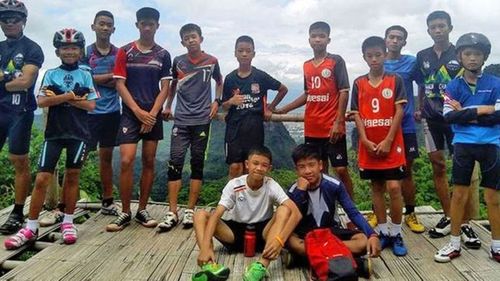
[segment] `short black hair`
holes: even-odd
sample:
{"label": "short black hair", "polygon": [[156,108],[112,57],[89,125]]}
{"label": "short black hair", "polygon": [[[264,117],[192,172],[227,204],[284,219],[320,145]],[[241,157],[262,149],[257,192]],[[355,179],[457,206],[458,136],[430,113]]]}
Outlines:
{"label": "short black hair", "polygon": [[106,10],[102,10],[98,12],[97,12],[94,18],[94,24],[96,20],[99,16],[103,16],[111,18],[113,21],[114,19],[114,17],[112,13]]}
{"label": "short black hair", "polygon": [[304,143],[306,144],[301,144],[296,147],[293,151],[292,154],[292,158],[294,162],[295,166],[300,160],[312,158],[319,161],[322,160],[321,154],[319,149],[318,146],[308,143]]}
{"label": "short black hair", "polygon": [[236,49],[238,44],[241,43],[250,43],[255,50],[255,46],[254,41],[251,36],[245,35],[241,35],[243,36],[238,37],[235,43],[235,49]]}
{"label": "short black hair", "polygon": [[138,22],[145,19],[152,19],[156,21],[159,21],[160,15],[159,11],[153,8],[149,7],[143,7],[136,12],[136,17]]}
{"label": "short black hair", "polygon": [[317,21],[319,22],[314,22],[314,23],[310,25],[309,29],[309,33],[314,30],[320,30],[325,32],[329,37],[330,33],[330,27],[328,23],[321,21]]}
{"label": "short black hair", "polygon": [[362,44],[362,52],[364,56],[366,50],[369,48],[376,47],[380,47],[383,52],[387,52],[385,41],[384,39],[378,36],[371,36],[364,40]]}
{"label": "short black hair", "polygon": [[399,25],[393,25],[386,29],[385,34],[385,38],[387,38],[389,32],[393,30],[401,31],[403,34],[404,40],[406,40],[408,35],[408,34],[407,30],[403,27]]}
{"label": "short black hair", "polygon": [[272,165],[272,153],[269,148],[268,148],[265,146],[258,146],[254,147],[249,150],[247,159],[251,159],[249,158],[253,155],[258,155],[263,156],[269,159],[269,160]]}
{"label": "short black hair", "polygon": [[184,34],[195,31],[201,38],[202,34],[201,27],[193,23],[189,23],[182,26],[179,32],[181,39],[183,38]]}
{"label": "short black hair", "polygon": [[432,21],[436,19],[445,19],[449,27],[450,26],[451,28],[452,24],[450,15],[446,12],[441,10],[436,10],[438,11],[433,11],[433,12],[429,14],[426,20],[427,26],[431,20]]}

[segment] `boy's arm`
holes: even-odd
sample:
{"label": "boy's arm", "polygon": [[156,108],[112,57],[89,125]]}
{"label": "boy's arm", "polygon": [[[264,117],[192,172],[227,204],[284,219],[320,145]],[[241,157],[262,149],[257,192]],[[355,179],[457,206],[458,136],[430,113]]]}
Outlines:
{"label": "boy's arm", "polygon": [[336,189],[337,193],[333,198],[337,197],[336,198],[352,222],[368,237],[372,236],[375,232],[363,216],[359,211],[352,200],[348,194],[344,185],[341,182],[338,189]]}
{"label": "boy's arm", "polygon": [[218,111],[219,107],[219,105],[218,101],[220,101],[222,96],[223,86],[223,85],[222,81],[217,81],[216,86],[215,96],[215,100],[212,102],[210,114],[210,119],[213,119],[216,115]]}
{"label": "boy's arm", "polygon": [[330,142],[332,143],[336,143],[340,137],[344,135],[345,120],[345,116],[348,100],[348,94],[349,92],[346,88],[345,90],[341,90],[339,93],[339,101],[336,118],[334,120],[332,128],[330,134]]}
{"label": "boy's arm", "polygon": [[[37,65],[27,64],[22,67],[22,76],[9,81],[5,81],[4,85],[6,91],[13,92],[19,91],[24,91],[28,89],[36,82],[36,78],[38,74],[39,68]],[[1,77],[0,84],[4,79],[3,72],[0,76]]]}
{"label": "boy's arm", "polygon": [[293,202],[295,203],[299,210],[302,214],[306,214],[307,213],[308,205],[308,195],[307,190],[309,183],[305,178],[301,177],[299,177],[296,182],[289,190],[288,195]]}
{"label": "boy's arm", "polygon": [[307,95],[304,91],[302,94],[293,101],[290,103],[282,107],[275,110],[274,113],[279,114],[285,114],[289,112],[306,104],[307,99]]}
{"label": "boy's arm", "polygon": [[277,105],[281,102],[288,92],[288,88],[283,84],[281,84],[277,90],[278,92],[276,96],[271,103],[268,108],[269,111],[274,112],[276,108]]}
{"label": "boy's arm", "polygon": [[403,107],[404,103],[398,103],[394,105],[396,108],[394,118],[393,118],[391,126],[387,135],[382,142],[379,143],[376,147],[376,155],[382,156],[386,156],[390,151],[392,144],[393,141],[396,135],[397,131],[401,129],[401,125],[404,113],[404,109]]}
{"label": "boy's arm", "polygon": [[78,108],[81,109],[88,111],[93,111],[95,108],[96,103],[95,100],[77,99],[73,100],[68,101],[69,104]]}
{"label": "boy's arm", "polygon": [[156,123],[156,116],[151,115],[150,113],[140,108],[131,95],[127,88],[125,84],[125,79],[116,78],[116,89],[123,101],[132,111],[137,118],[144,124],[152,126]]}
{"label": "boy's arm", "polygon": [[200,252],[198,256],[198,264],[201,265],[210,261],[215,262],[215,256],[213,250],[212,241],[217,225],[219,222],[226,209],[223,205],[218,205],[215,210],[210,216],[206,226],[202,241],[200,246]]}
{"label": "boy's arm", "polygon": [[165,106],[162,113],[163,117],[163,118],[166,122],[172,115],[171,107],[176,94],[177,80],[175,79],[171,81],[170,86],[170,90],[168,93]]}
{"label": "boy's arm", "polygon": [[75,99],[75,96],[73,92],[66,92],[66,93],[59,95],[48,96],[40,95],[37,96],[37,103],[40,108],[48,107],[57,105],[62,103],[69,102]]}
{"label": "boy's arm", "polygon": [[96,85],[102,86],[110,88],[115,88],[116,82],[113,78],[113,73],[107,73],[105,74],[96,74],[92,75],[94,81]]}

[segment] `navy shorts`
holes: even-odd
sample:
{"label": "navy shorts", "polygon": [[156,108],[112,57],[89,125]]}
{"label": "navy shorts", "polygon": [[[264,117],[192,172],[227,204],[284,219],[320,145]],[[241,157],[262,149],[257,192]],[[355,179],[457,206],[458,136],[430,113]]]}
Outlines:
{"label": "navy shorts", "polygon": [[444,122],[434,122],[426,119],[422,119],[423,130],[424,134],[425,144],[428,154],[429,153],[446,149],[445,148],[445,143],[450,155],[454,154],[453,153],[453,147],[452,142],[454,134],[453,133],[451,127],[448,123]]}
{"label": "navy shorts", "polygon": [[226,137],[225,146],[226,162],[227,164],[238,163],[243,163],[248,157],[248,153],[252,148],[264,146],[264,125],[261,117],[257,118],[245,118],[244,124],[240,124],[239,126],[231,126],[230,124],[226,124]]}
{"label": "navy shorts", "polygon": [[88,124],[91,137],[88,144],[88,150],[93,151],[97,149],[97,146],[105,148],[106,147],[112,147],[117,146],[117,135],[120,123],[121,115],[119,111],[105,114],[88,114]]}
{"label": "navy shorts", "polygon": [[401,166],[397,168],[387,169],[376,170],[374,169],[361,169],[360,167],[360,175],[361,179],[372,180],[401,180],[405,178],[406,176],[406,168],[405,166]]}
{"label": "navy shorts", "polygon": [[323,161],[327,161],[330,160],[331,167],[348,167],[348,162],[347,149],[346,136],[344,135],[335,143],[331,143],[328,138],[321,138],[305,137],[305,143],[316,145],[320,151],[321,156]]}
{"label": "navy shorts", "polygon": [[159,113],[157,117],[155,125],[153,127],[151,132],[147,133],[140,133],[140,131],[142,124],[135,115],[127,110],[124,110],[121,116],[120,121],[118,132],[117,139],[118,144],[124,144],[137,143],[141,140],[148,140],[157,141],[163,139],[163,120]]}
{"label": "navy shorts", "polygon": [[407,162],[412,161],[417,158],[419,157],[418,145],[417,138],[417,134],[415,133],[405,133],[407,134],[403,134],[404,143],[405,147],[405,152],[406,160]]}
{"label": "navy shorts", "polygon": [[66,148],[66,169],[81,169],[83,164],[86,152],[86,144],[84,141],[71,139],[58,139],[56,140],[48,140],[44,141],[39,161],[39,172],[44,172],[53,173],[59,160],[62,150]]}
{"label": "navy shorts", "polygon": [[[231,230],[235,239],[233,243],[229,243],[219,240],[229,251],[236,252],[243,252],[244,248],[244,235],[247,228],[248,224],[234,221],[230,220],[222,220]],[[265,240],[263,236],[263,231],[267,224],[269,223],[270,219],[264,221],[253,224],[255,228],[256,238],[256,251],[261,252],[264,248],[265,244]]]}
{"label": "navy shorts", "polygon": [[500,190],[500,147],[493,144],[467,144],[455,143],[455,152],[453,156],[452,179],[452,183],[457,185],[468,186],[470,185],[471,178],[474,169],[475,161],[479,162],[481,174],[481,181],[480,185],[484,187]]}
{"label": "navy shorts", "polygon": [[16,155],[25,155],[29,153],[30,142],[31,136],[31,130],[34,118],[34,111],[28,111],[26,112],[14,112],[7,114],[0,114],[0,150],[2,149],[7,139],[8,141],[9,153]]}

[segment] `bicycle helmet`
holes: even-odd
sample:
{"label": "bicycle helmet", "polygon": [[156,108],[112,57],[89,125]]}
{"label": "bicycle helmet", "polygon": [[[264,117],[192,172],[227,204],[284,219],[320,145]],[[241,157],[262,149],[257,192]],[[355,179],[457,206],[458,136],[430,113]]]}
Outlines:
{"label": "bicycle helmet", "polygon": [[4,0],[0,2],[0,17],[9,14],[18,14],[25,18],[28,16],[28,12],[23,2],[16,0]]}
{"label": "bicycle helmet", "polygon": [[83,33],[75,29],[70,28],[66,28],[59,31],[58,31],[54,34],[53,43],[54,47],[57,48],[61,47],[61,46],[73,44],[79,46],[80,48],[84,48],[85,46],[85,39]]}
{"label": "bicycle helmet", "polygon": [[486,61],[491,51],[491,44],[488,38],[484,35],[480,33],[476,33],[472,32],[473,33],[467,33],[461,36],[460,37],[457,41],[456,46],[456,51],[458,56],[460,56],[462,50],[467,47],[472,47],[477,48],[482,51]]}

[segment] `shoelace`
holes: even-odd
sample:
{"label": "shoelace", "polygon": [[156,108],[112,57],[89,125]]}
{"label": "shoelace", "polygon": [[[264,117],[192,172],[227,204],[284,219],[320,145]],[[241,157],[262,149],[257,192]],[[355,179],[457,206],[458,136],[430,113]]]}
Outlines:
{"label": "shoelace", "polygon": [[410,222],[415,224],[419,224],[418,220],[415,214],[411,214],[408,219],[409,219]]}
{"label": "shoelace", "polygon": [[474,231],[470,226],[464,226],[463,228],[462,226],[462,231],[468,238],[477,239],[478,239],[478,237]]}
{"label": "shoelace", "polygon": [[129,214],[123,213],[122,214],[121,213],[115,221],[115,224],[120,225],[121,225],[126,222],[129,218]]}
{"label": "shoelace", "polygon": [[448,224],[448,219],[446,217],[442,217],[438,223],[437,226],[438,228],[442,228],[446,227],[449,223]]}
{"label": "shoelace", "polygon": [[451,243],[449,243],[439,251],[439,254],[443,254],[447,255],[452,252],[457,251],[459,251],[453,247]]}
{"label": "shoelace", "polygon": [[192,220],[194,215],[194,211],[189,209],[187,209],[186,211],[185,209],[184,215],[186,218],[187,219]]}
{"label": "shoelace", "polygon": [[152,221],[152,218],[148,212],[147,210],[143,210],[138,213],[143,217],[146,222],[150,221],[151,219]]}
{"label": "shoelace", "polygon": [[25,233],[32,230],[26,229],[22,229],[14,235],[10,237],[13,241],[14,240],[16,244],[20,244],[24,242],[24,241],[28,241],[29,239],[26,235]]}

